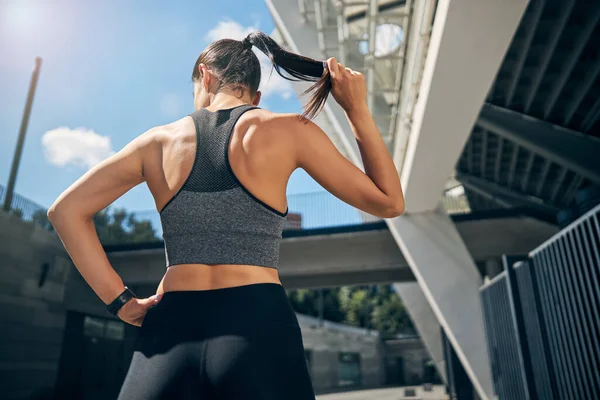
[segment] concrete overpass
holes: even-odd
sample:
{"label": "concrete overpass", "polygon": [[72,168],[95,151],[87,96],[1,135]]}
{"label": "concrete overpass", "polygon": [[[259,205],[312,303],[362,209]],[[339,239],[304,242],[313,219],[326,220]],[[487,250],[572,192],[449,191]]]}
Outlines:
{"label": "concrete overpass", "polygon": [[[410,282],[416,280],[408,264],[384,221],[373,223],[344,227],[294,231],[285,231],[280,250],[280,274],[283,284],[288,288],[326,287],[370,283]],[[557,227],[535,219],[524,217],[513,210],[474,214],[456,217],[456,228],[472,257],[480,263],[483,269],[486,260],[499,258],[502,254],[515,254],[524,253],[538,245],[557,232]],[[162,241],[150,244],[105,246],[111,264],[125,281],[135,285],[158,284],[165,271],[165,255]]]}

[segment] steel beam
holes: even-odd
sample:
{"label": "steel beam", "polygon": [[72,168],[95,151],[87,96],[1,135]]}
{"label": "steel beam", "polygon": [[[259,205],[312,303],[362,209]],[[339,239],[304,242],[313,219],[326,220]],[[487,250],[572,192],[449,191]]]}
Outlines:
{"label": "steel beam", "polygon": [[512,111],[488,104],[482,108],[477,124],[541,156],[550,161],[572,170],[595,182],[600,183],[600,142],[597,138],[564,128]]}
{"label": "steel beam", "polygon": [[536,209],[548,215],[554,215],[559,211],[557,207],[547,204],[541,200],[538,200],[526,194],[520,193],[484,179],[466,174],[459,174],[456,178],[462,182],[465,187],[480,193],[485,193],[489,195],[491,199],[498,201],[509,207],[514,207],[525,206]]}
{"label": "steel beam", "polygon": [[500,181],[500,177],[501,165],[502,155],[504,144],[504,140],[501,136],[497,136],[498,140],[498,148],[496,153],[495,166],[494,173],[495,181],[498,182]]}
{"label": "steel beam", "polygon": [[586,75],[583,81],[579,85],[579,90],[576,91],[572,97],[571,101],[571,105],[568,109],[565,115],[563,123],[565,125],[569,125],[578,108],[581,102],[588,93],[591,87],[596,80],[600,71],[600,60],[596,60],[596,62],[594,66],[586,71]]}
{"label": "steel beam", "polygon": [[516,64],[513,68],[513,74],[506,97],[505,106],[509,109],[516,89],[517,84],[521,76],[521,73],[531,45],[534,36],[545,4],[545,0],[539,0],[531,7],[535,7],[532,13],[531,19],[527,28],[528,29],[525,37],[523,46]]}
{"label": "steel beam", "polygon": [[546,183],[546,178],[549,172],[552,163],[550,160],[546,159],[544,161],[544,165],[540,175],[538,179],[538,184],[536,188],[535,195],[538,199],[541,195],[544,186],[547,182]]}
{"label": "steel beam", "polygon": [[377,4],[377,0],[370,0],[369,6],[368,23],[368,54],[365,58],[365,67],[367,71],[366,79],[367,87],[367,105],[370,111],[373,112],[375,73],[374,67],[375,61],[375,55],[377,18],[379,10]]}
{"label": "steel beam", "polygon": [[525,103],[524,112],[528,113],[531,105],[537,93],[541,81],[544,76],[557,44],[569,18],[576,0],[564,0],[560,15],[561,16],[558,22],[554,25],[550,35],[548,44],[543,53],[543,58],[539,67],[535,74],[528,92],[529,94]]}
{"label": "steel beam", "polygon": [[528,181],[530,177],[531,172],[535,157],[535,153],[533,151],[529,151],[529,155],[526,166],[521,183],[521,191],[525,192],[527,187]]}
{"label": "steel beam", "polygon": [[582,122],[581,127],[581,128],[584,132],[588,132],[592,127],[596,121],[600,118],[600,98],[599,96],[594,105],[590,110],[588,114]]}
{"label": "steel beam", "polygon": [[[434,210],[450,173],[454,168],[468,138],[483,103],[492,84],[527,4],[523,1],[495,2],[468,0],[457,1],[439,0],[417,102],[415,107],[409,140],[401,173],[401,179],[405,193],[406,212],[422,212]],[[454,96],[460,92],[460,101],[455,101]]]}
{"label": "steel beam", "polygon": [[580,57],[582,52],[587,44],[590,37],[595,28],[597,23],[600,18],[600,7],[593,7],[592,15],[589,15],[585,24],[581,29],[577,37],[573,42],[574,44],[568,56],[564,57],[567,60],[560,73],[559,79],[554,83],[553,90],[547,98],[544,109],[544,119],[548,118],[554,107],[557,100]]}
{"label": "steel beam", "polygon": [[562,168],[562,169],[554,185],[555,185],[554,189],[552,191],[550,198],[550,203],[554,203],[557,196],[561,188],[566,176],[568,172],[567,168]]}
{"label": "steel beam", "polygon": [[507,185],[509,188],[512,187],[515,174],[516,167],[519,151],[519,146],[515,143],[514,147],[510,165],[509,176],[508,175]]}
{"label": "steel beam", "polygon": [[483,129],[481,133],[482,138],[481,139],[481,152],[480,175],[481,177],[485,177],[485,173],[487,164],[487,155],[488,145],[487,140],[488,134],[487,130]]}

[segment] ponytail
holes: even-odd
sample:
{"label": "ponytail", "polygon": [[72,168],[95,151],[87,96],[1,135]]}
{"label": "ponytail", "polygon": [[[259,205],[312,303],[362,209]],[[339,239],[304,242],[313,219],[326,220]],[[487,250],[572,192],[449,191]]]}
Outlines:
{"label": "ponytail", "polygon": [[314,118],[322,109],[331,90],[332,86],[330,75],[325,63],[310,58],[286,51],[270,37],[264,33],[259,31],[255,31],[250,33],[243,41],[243,43],[249,43],[256,47],[268,56],[278,74],[285,79],[292,81],[305,81],[316,82],[301,94],[313,93],[304,108],[303,117],[310,119]]}

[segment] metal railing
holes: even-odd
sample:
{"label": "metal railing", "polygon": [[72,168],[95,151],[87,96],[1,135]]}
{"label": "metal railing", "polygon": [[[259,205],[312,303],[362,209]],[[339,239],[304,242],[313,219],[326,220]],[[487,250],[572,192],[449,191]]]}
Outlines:
{"label": "metal railing", "polygon": [[[47,230],[52,230],[52,226],[49,221],[46,214],[47,213],[47,209],[40,205],[14,192],[8,213],[14,215],[25,221],[32,222]],[[4,186],[0,185],[0,205],[4,204],[6,194],[6,190]]]}
{"label": "metal railing", "polygon": [[521,262],[505,262],[505,270],[481,288],[486,329],[494,383],[497,394],[502,399],[585,399],[599,398],[600,392],[600,205],[598,205],[532,251]]}

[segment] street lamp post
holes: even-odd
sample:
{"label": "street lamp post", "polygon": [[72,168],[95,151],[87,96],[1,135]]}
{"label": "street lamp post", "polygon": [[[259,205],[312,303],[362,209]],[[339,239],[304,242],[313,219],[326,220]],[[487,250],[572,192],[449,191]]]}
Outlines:
{"label": "street lamp post", "polygon": [[36,88],[40,70],[42,60],[41,57],[36,57],[35,62],[35,67],[32,76],[25,108],[20,128],[19,135],[16,147],[8,183],[6,196],[4,200],[3,209],[8,212],[11,206],[16,178],[21,156],[26,132],[31,111],[34,95]]}

